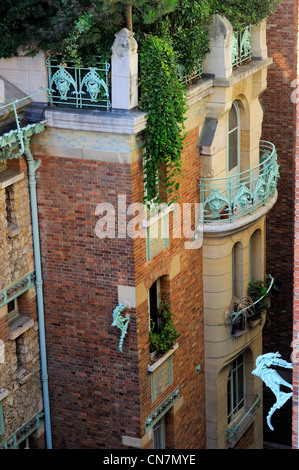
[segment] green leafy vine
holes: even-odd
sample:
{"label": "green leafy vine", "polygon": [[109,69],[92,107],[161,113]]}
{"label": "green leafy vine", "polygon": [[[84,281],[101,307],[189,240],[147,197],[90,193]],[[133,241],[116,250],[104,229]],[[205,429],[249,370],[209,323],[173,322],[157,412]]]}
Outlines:
{"label": "green leafy vine", "polygon": [[141,94],[140,107],[147,112],[147,124],[145,133],[144,176],[144,204],[160,204],[163,200],[163,193],[168,203],[172,203],[179,198],[179,179],[182,175],[181,170],[182,165],[181,156],[185,134],[183,133],[185,114],[187,107],[183,88],[179,81],[174,51],[168,42],[155,36],[149,35],[142,41],[140,55],[140,62],[141,76],[140,80]]}

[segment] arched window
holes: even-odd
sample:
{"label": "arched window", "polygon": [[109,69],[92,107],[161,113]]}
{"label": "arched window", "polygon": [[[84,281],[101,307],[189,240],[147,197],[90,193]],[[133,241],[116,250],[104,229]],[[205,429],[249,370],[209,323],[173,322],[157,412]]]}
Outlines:
{"label": "arched window", "polygon": [[232,295],[241,298],[243,295],[243,248],[242,243],[238,242],[233,246],[232,253]]}
{"label": "arched window", "polygon": [[260,229],[257,229],[252,235],[250,239],[249,248],[249,281],[258,280],[262,280],[262,264],[263,266],[262,259],[262,233]]}
{"label": "arched window", "polygon": [[240,112],[239,108],[238,101],[234,101],[228,116],[227,135],[227,170],[228,176],[234,175],[240,172]]}

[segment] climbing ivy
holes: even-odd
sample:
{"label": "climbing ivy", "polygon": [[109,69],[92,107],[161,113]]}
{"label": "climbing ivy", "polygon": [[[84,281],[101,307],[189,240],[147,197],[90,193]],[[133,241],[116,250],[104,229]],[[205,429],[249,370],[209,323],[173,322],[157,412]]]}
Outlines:
{"label": "climbing ivy", "polygon": [[167,194],[163,195],[167,197],[169,203],[173,202],[178,198],[179,182],[179,177],[182,176],[181,169],[181,154],[183,147],[183,140],[185,136],[182,131],[185,117],[186,103],[183,89],[179,82],[174,52],[170,44],[164,40],[155,36],[149,35],[141,42],[140,55],[140,64],[141,76],[140,81],[141,93],[140,108],[147,111],[147,125],[145,134],[144,175],[144,203],[160,204],[163,192],[162,188],[165,188]]}

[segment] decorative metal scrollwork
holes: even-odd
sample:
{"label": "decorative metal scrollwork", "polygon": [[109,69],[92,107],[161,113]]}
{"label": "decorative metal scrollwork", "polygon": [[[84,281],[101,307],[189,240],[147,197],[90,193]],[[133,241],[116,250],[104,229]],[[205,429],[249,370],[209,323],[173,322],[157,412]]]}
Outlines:
{"label": "decorative metal scrollwork", "polygon": [[251,199],[251,193],[245,183],[241,183],[240,186],[240,187],[234,200],[234,204],[235,208],[238,204],[240,206],[241,210],[244,210],[245,207]]}
{"label": "decorative metal scrollwork", "polygon": [[266,184],[264,179],[263,176],[260,175],[258,179],[257,183],[254,190],[253,197],[253,203],[258,200],[259,202],[263,202],[265,197],[266,191]]}
{"label": "decorative metal scrollwork", "polygon": [[53,84],[55,84],[56,88],[59,93],[62,100],[67,100],[70,88],[73,87],[74,89],[71,94],[77,94],[77,91],[78,92],[76,83],[71,74],[67,71],[65,67],[61,66],[60,65],[58,69],[55,73],[52,78],[50,82],[50,86],[49,87],[51,92],[52,92],[56,91],[52,89]]}
{"label": "decorative metal scrollwork", "polygon": [[241,34],[240,52],[241,56],[245,57],[249,57],[251,54],[251,32],[250,27],[246,27],[244,30],[242,36]]}
{"label": "decorative metal scrollwork", "polygon": [[205,206],[209,206],[213,213],[215,217],[215,218],[219,218],[220,212],[223,208],[224,205],[227,205],[229,211],[230,204],[231,206],[230,202],[226,196],[215,188],[213,188],[211,193],[207,198],[205,202]]}
{"label": "decorative metal scrollwork", "polygon": [[92,101],[97,101],[98,95],[99,95],[101,91],[101,87],[105,88],[104,89],[104,96],[109,99],[109,94],[108,87],[104,80],[100,78],[99,74],[97,73],[95,68],[90,68],[90,70],[84,77],[81,83],[80,90],[79,94],[85,94],[84,90],[83,92],[83,87],[85,86],[88,93],[89,93],[91,102]]}

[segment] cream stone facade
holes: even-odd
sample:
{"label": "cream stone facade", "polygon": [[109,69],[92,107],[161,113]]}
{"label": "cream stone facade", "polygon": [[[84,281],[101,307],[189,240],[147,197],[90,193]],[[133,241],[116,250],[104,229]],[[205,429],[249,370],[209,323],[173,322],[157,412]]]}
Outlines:
{"label": "cream stone facade", "polygon": [[[245,439],[247,448],[263,448],[263,432],[262,381],[251,374],[255,366],[255,360],[262,352],[262,331],[265,320],[265,313],[256,321],[249,322],[245,330],[232,334],[232,325],[226,320],[233,295],[239,298],[247,295],[248,282],[254,279],[265,280],[266,234],[266,215],[276,202],[277,194],[273,193],[266,203],[255,211],[235,217],[232,209],[231,219],[221,216],[205,219],[203,231],[203,254],[205,329],[207,440],[207,447],[221,449],[238,446],[239,439]],[[216,123],[213,137],[206,143],[202,132],[200,151],[205,192],[202,201],[207,201],[209,195],[218,190],[228,198],[234,198],[242,183],[249,186],[250,172],[260,165],[263,112],[259,97],[267,85],[267,68],[272,62],[267,57],[267,49],[265,39],[265,23],[253,28],[251,42],[253,53],[253,59],[235,69],[231,68],[231,43],[232,29],[229,23],[218,15],[214,19],[215,31],[219,34],[213,33],[211,53],[204,65],[204,71],[214,73],[214,91],[207,100],[205,115]],[[234,106],[237,108],[239,133],[237,170],[230,180],[229,115]],[[243,401],[240,405],[240,409],[229,417],[229,401],[232,394],[238,395],[240,391],[228,389],[234,380],[233,388],[242,383]],[[243,377],[241,381],[232,377],[236,361],[240,361]],[[230,184],[237,184],[237,189],[231,193]],[[233,403],[237,402],[239,396],[233,396]],[[221,57],[216,66],[216,58]],[[233,433],[237,425],[237,433]]]}

